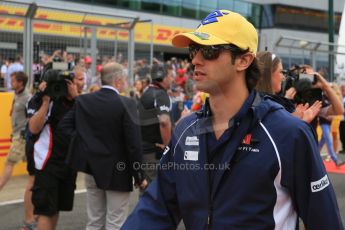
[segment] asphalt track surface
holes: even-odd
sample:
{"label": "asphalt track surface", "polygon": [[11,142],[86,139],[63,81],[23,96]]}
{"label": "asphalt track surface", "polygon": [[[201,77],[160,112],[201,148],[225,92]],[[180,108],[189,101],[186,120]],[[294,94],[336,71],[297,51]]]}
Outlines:
{"label": "asphalt track surface", "polygon": [[[84,229],[87,221],[86,206],[85,202],[86,196],[84,189],[78,189],[79,193],[75,197],[74,207],[72,212],[61,212],[59,220],[57,230],[78,230]],[[19,230],[23,219],[23,204],[21,200],[4,201],[3,199],[5,196],[6,190],[2,190],[4,191],[0,191],[0,230]],[[334,174],[329,174],[336,193],[339,207],[343,223],[345,223],[345,174]],[[130,209],[133,209],[137,201],[138,197],[138,193],[131,193],[131,198]],[[21,178],[15,178],[9,186],[13,186],[18,187],[18,183],[24,183],[17,181]],[[184,229],[181,225],[178,230]]]}

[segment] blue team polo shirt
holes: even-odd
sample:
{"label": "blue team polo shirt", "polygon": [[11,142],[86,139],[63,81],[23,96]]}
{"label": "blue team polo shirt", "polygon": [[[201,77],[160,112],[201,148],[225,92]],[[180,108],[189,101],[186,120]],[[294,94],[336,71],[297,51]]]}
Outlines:
{"label": "blue team polo shirt", "polygon": [[231,140],[233,134],[235,129],[235,125],[234,124],[241,122],[241,120],[246,114],[250,108],[254,100],[255,96],[255,91],[252,90],[240,109],[238,113],[231,119],[229,121],[229,127],[224,132],[218,140],[217,139],[213,130],[212,122],[210,118],[209,121],[210,122],[208,127],[212,127],[206,135],[207,141],[207,155],[208,163],[211,164],[215,164],[216,166],[217,162],[219,162],[222,157],[224,153],[224,148],[222,148],[227,142]]}

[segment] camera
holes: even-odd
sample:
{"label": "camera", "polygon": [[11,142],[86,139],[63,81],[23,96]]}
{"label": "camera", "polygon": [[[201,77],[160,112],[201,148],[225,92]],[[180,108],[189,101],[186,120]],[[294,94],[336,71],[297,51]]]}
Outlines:
{"label": "camera", "polygon": [[43,93],[49,96],[53,100],[66,96],[68,93],[68,88],[66,80],[68,80],[73,81],[74,77],[74,73],[70,71],[65,71],[54,69],[49,69],[51,70],[47,70],[44,74],[43,79],[47,84],[47,87]]}
{"label": "camera", "polygon": [[301,79],[295,84],[294,88],[296,89],[296,94],[293,100],[294,100],[295,103],[299,104],[303,103],[301,104],[309,103],[309,105],[311,105],[316,101],[322,101],[323,99],[322,90],[319,88],[312,88],[312,81],[309,79]]}
{"label": "camera", "polygon": [[309,74],[303,73],[306,69],[297,65],[285,72],[285,80],[282,86],[282,94],[285,95],[286,91],[292,87],[296,88],[296,94],[294,98],[293,97],[293,102],[298,104],[302,103],[303,104],[307,103],[312,104],[318,100],[322,101],[322,90],[318,88],[312,88],[317,82],[317,76],[314,74]]}
{"label": "camera", "polygon": [[304,79],[311,82],[313,86],[314,85],[317,83],[317,78],[315,74],[310,74],[300,73],[299,76],[299,80],[304,80]]}

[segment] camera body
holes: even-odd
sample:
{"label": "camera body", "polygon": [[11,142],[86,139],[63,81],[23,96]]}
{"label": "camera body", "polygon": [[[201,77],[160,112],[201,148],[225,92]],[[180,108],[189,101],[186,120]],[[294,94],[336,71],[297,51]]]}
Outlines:
{"label": "camera body", "polygon": [[68,94],[68,89],[67,80],[73,81],[74,77],[74,73],[70,71],[64,71],[56,69],[51,69],[46,71],[43,77],[43,79],[47,84],[47,86],[44,92],[44,94],[48,95],[52,100],[55,100]]}
{"label": "camera body", "polygon": [[283,82],[282,91],[283,95],[285,95],[285,92],[293,86],[296,90],[296,94],[294,98],[293,97],[293,102],[298,104],[303,103],[303,104],[307,103],[312,104],[316,101],[318,100],[322,101],[322,90],[318,88],[314,88],[313,86],[317,83],[317,77],[315,74],[311,74],[301,73],[304,69],[298,66],[295,66],[295,67],[287,71],[286,72],[286,77],[285,75],[286,80]]}
{"label": "camera body", "polygon": [[299,73],[299,80],[303,80],[304,79],[310,81],[311,81],[312,85],[315,85],[317,82],[317,78],[315,74],[309,74],[303,73]]}

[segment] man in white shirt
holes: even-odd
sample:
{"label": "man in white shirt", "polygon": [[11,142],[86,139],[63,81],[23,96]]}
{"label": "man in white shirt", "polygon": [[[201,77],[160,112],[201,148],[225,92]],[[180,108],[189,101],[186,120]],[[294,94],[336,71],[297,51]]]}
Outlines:
{"label": "man in white shirt", "polygon": [[23,71],[24,70],[23,65],[22,58],[19,54],[18,56],[16,56],[15,62],[9,65],[6,73],[5,86],[6,87],[8,91],[12,90],[11,81],[11,74],[15,72]]}

